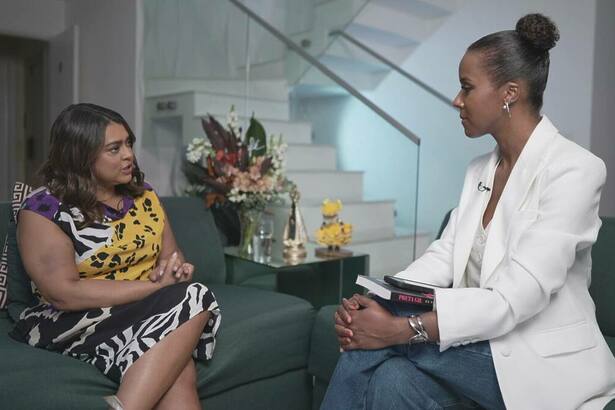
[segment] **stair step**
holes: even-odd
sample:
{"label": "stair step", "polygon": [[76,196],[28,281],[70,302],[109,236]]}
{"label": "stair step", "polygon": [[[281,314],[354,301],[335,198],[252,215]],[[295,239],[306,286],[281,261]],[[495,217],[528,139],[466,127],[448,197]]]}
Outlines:
{"label": "stair step", "polygon": [[[199,92],[194,92],[194,116],[202,116],[207,114],[218,115],[226,115],[233,104],[239,114],[245,111],[245,102],[245,98],[231,95]],[[288,101],[284,101],[255,98],[251,98],[248,102],[247,115],[251,116],[253,112],[257,118],[281,120],[289,120],[289,108]]]}
{"label": "stair step", "polygon": [[[375,89],[390,71],[384,69],[376,72],[372,71],[370,66],[366,67],[361,66],[360,61],[352,58],[350,58],[338,65],[339,59],[329,59],[329,55],[326,54],[320,57],[320,61],[338,74],[342,74],[345,80],[355,88],[359,90],[371,90]],[[346,91],[339,86],[333,84],[331,80],[326,77],[316,69],[312,67],[302,76],[299,83],[301,87],[314,87],[312,96],[348,95]],[[343,72],[347,67],[353,67],[352,71]]]}
{"label": "stair step", "polygon": [[383,5],[395,9],[400,12],[406,13],[410,13],[425,19],[437,18],[446,16],[452,13],[459,7],[458,0],[371,0],[372,3]]}
{"label": "stair step", "polygon": [[[312,128],[311,123],[307,122],[282,121],[278,120],[262,119],[257,117],[265,129],[268,136],[277,136],[282,135],[285,143],[289,144],[302,144],[309,145],[312,139]],[[201,117],[193,117],[192,121],[188,124],[186,124],[185,137],[184,141],[190,142],[190,140],[196,136],[204,135],[201,123]],[[226,115],[216,115],[215,118],[223,124],[226,124]],[[249,124],[245,117],[239,116],[238,121],[242,124]]]}
{"label": "stair step", "polygon": [[280,121],[267,119],[261,121],[268,135],[282,135],[284,140],[288,144],[310,144],[312,140],[312,124],[308,122]]}
{"label": "stair step", "polygon": [[[397,236],[387,240],[383,240],[364,242],[356,242],[344,247],[356,252],[366,253],[370,255],[370,276],[377,277],[381,277],[394,274],[406,268],[412,261],[413,245],[413,236]],[[427,232],[417,234],[417,256],[422,255],[430,242],[431,234]]]}
{"label": "stair step", "polygon": [[[245,105],[246,101],[243,97],[230,95],[189,91],[187,92],[146,98],[146,113],[149,119],[180,117],[185,120],[189,120],[194,117],[200,117],[209,114],[226,118],[231,106],[235,106],[236,112],[240,115],[246,113]],[[248,116],[254,115],[260,120],[289,121],[289,104],[287,100],[251,99],[248,103]]]}
{"label": "stair step", "polygon": [[[394,217],[394,201],[361,201],[357,202],[344,202],[340,217],[342,221],[353,225],[353,242],[364,242],[369,241],[391,239],[395,237]],[[303,217],[309,239],[314,239],[316,230],[321,226],[323,220],[320,208],[322,202],[308,201],[304,201],[303,198],[300,202],[300,210]],[[275,223],[277,226],[276,232],[282,237],[283,229],[287,221],[290,210],[289,205],[273,207],[272,210],[276,216]]]}
{"label": "stair step", "polygon": [[[244,98],[246,94],[246,82],[242,80],[206,80],[175,78],[156,78],[146,80],[146,97],[155,97],[194,91],[201,92],[232,95]],[[251,80],[247,90],[250,98],[260,98],[283,101],[288,100],[288,85],[286,80],[273,79],[271,80]]]}
{"label": "stair step", "polygon": [[288,171],[313,170],[337,170],[336,157],[336,147],[325,145],[301,144],[289,144],[286,159],[286,167]]}
{"label": "stair step", "polygon": [[289,171],[286,176],[297,185],[303,199],[310,200],[321,201],[326,198],[339,199],[343,201],[360,201],[363,197],[363,172],[357,171]]}

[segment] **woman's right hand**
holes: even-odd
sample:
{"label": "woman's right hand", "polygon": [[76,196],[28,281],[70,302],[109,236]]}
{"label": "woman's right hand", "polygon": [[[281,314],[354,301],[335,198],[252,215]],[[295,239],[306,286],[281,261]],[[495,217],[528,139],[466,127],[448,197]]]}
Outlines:
{"label": "woman's right hand", "polygon": [[357,310],[361,307],[354,297],[350,299],[343,298],[341,306],[339,305],[334,315],[335,319],[335,331],[342,351],[344,346],[350,343],[353,332],[348,328],[352,320],[349,311]]}

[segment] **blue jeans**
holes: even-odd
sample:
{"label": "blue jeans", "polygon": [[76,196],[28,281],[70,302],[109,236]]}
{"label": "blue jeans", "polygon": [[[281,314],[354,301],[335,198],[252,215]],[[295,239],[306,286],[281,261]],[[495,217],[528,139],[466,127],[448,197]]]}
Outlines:
{"label": "blue jeans", "polygon": [[[488,342],[484,341],[457,347],[452,347],[441,353],[438,346],[434,344],[400,345],[377,350],[356,350],[342,353],[332,377],[320,410],[357,409],[415,409],[419,410],[436,409],[455,409],[470,408],[505,409],[498,383]],[[382,305],[397,316],[408,316],[426,311],[414,305],[395,303],[375,298]]]}

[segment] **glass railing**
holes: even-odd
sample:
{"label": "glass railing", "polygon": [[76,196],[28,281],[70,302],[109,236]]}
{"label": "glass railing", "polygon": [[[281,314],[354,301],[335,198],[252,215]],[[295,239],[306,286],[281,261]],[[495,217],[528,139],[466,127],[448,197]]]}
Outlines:
{"label": "glass railing", "polygon": [[[493,147],[493,142],[486,138],[470,142],[464,134],[459,117],[459,111],[451,104],[456,92],[446,88],[438,88],[439,83],[432,78],[455,79],[457,72],[457,67],[448,67],[433,66],[426,68],[417,63],[420,55],[399,65],[379,50],[367,46],[351,33],[343,32],[332,33],[351,55],[361,56],[359,64],[367,66],[379,64],[388,67],[388,73],[368,94],[372,101],[392,116],[399,119],[405,126],[411,124],[413,132],[426,137],[421,140],[420,186],[417,196],[420,200],[418,218],[421,227],[426,227],[435,234],[445,214],[457,204],[460,188],[463,184],[463,172],[452,173],[451,170],[464,170],[469,159],[490,151]],[[358,86],[351,76],[346,76],[351,84]],[[431,79],[431,85],[424,79]],[[441,163],[446,157],[446,164]]]}
{"label": "glass railing", "polygon": [[[163,194],[182,194],[186,184],[179,167],[186,147],[194,137],[203,135],[199,118],[209,113],[221,118],[233,104],[244,127],[252,114],[261,119],[268,133],[282,133],[289,146],[287,158],[287,175],[297,184],[302,196],[300,203],[311,240],[322,221],[319,206],[323,199],[341,199],[344,204],[342,219],[354,226],[352,249],[372,254],[372,265],[379,264],[375,274],[389,273],[404,266],[416,256],[418,225],[417,221],[420,139],[375,99],[373,92],[364,92],[355,80],[322,58],[338,39],[328,34],[333,30],[342,29],[364,5],[366,1],[270,1],[199,0],[165,1],[145,0],[145,80],[146,94],[143,151],[152,170],[150,179]],[[288,211],[278,211],[276,230],[280,235]],[[327,26],[316,41],[315,27]],[[381,62],[374,62],[374,71],[383,70]],[[337,15],[330,10],[341,10]]]}

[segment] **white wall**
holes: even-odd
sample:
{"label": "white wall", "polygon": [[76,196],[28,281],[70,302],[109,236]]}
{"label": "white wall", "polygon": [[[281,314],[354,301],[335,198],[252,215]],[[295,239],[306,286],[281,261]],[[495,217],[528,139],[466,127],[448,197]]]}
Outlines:
{"label": "white wall", "polygon": [[140,80],[137,68],[137,32],[138,0],[69,0],[67,4],[67,26],[74,25],[79,26],[79,101],[103,105],[121,113],[133,128],[139,115],[137,111],[137,87]]}
{"label": "white wall", "polygon": [[[449,17],[435,34],[420,45],[402,67],[452,99],[459,90],[458,64],[467,47],[478,38],[495,31],[513,29],[521,16],[531,12],[539,12],[551,17],[559,27],[561,39],[551,53],[551,66],[543,110],[566,137],[589,149],[590,147],[592,100],[591,89],[593,74],[593,56],[595,0],[579,2],[552,0],[519,0],[513,1],[465,0],[458,11]],[[390,76],[375,93],[375,100],[422,138],[419,201],[419,226],[433,232],[438,226],[444,212],[457,204],[466,165],[475,155],[492,150],[494,144],[490,135],[477,140],[469,140],[463,134],[457,112],[413,87],[398,76]]]}
{"label": "white wall", "polygon": [[61,0],[0,0],[0,33],[23,37],[39,39],[47,39],[61,33],[65,28],[65,3]]}
{"label": "white wall", "polygon": [[[460,3],[460,8],[447,19],[436,33],[421,44],[402,66],[405,69],[452,99],[459,90],[458,64],[468,46],[477,39],[491,32],[512,29],[520,17],[531,12],[541,12],[551,17],[560,28],[561,40],[551,54],[551,69],[543,110],[564,135],[586,148],[590,148],[592,96],[593,58],[594,25],[596,0],[579,2],[552,0],[520,0],[514,1],[496,0],[466,0]],[[418,222],[419,229],[435,234],[445,213],[457,204],[466,167],[471,158],[494,149],[494,142],[490,136],[472,140],[465,137],[456,110],[444,104],[397,74],[392,74],[371,94],[374,101],[421,138]],[[394,194],[397,201],[398,224],[413,223],[412,215],[415,159],[412,150],[406,148],[399,133],[392,133],[382,121],[374,122],[367,128],[362,120],[349,118],[336,123],[337,135],[333,141],[340,149],[340,165],[345,169],[363,169],[370,173],[381,174],[384,162],[393,161],[392,157],[376,156],[372,162],[364,161],[365,152],[383,152],[383,146],[395,156],[406,156],[406,162],[395,159],[395,168],[388,178],[384,178],[376,185],[365,184],[365,195],[370,197]],[[343,112],[347,115],[363,110],[360,103],[345,103]],[[404,188],[396,193],[394,187]]]}
{"label": "white wall", "polygon": [[591,150],[605,161],[607,168],[607,181],[602,193],[602,199],[600,207],[600,215],[615,217],[615,153],[613,111],[615,104],[615,2],[611,0],[597,0],[596,13],[594,67],[592,113],[591,144]]}
{"label": "white wall", "polygon": [[107,106],[121,113],[133,127],[136,134],[140,135],[141,123],[140,107],[142,103],[138,93],[142,76],[138,69],[138,52],[140,0],[0,0],[0,33],[30,38],[47,40],[61,33],[72,25],[78,25],[80,29],[79,100],[83,102],[92,102]]}

